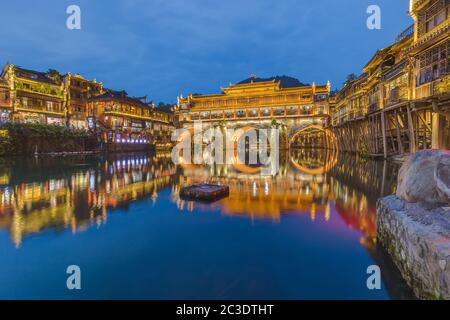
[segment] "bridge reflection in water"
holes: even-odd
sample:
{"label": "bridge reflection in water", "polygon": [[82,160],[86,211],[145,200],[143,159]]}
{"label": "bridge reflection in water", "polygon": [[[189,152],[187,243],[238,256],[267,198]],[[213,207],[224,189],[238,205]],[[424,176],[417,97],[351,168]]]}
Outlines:
{"label": "bridge reflection in water", "polygon": [[[64,159],[26,160],[11,162],[0,167],[0,228],[9,230],[13,242],[19,247],[24,237],[49,229],[62,230],[69,228],[75,233],[93,225],[100,225],[107,222],[108,209],[118,207],[126,209],[130,202],[145,199],[158,200],[158,191],[171,187],[171,198],[180,210],[187,209],[191,211],[197,206],[204,210],[219,209],[226,215],[246,216],[252,219],[270,219],[277,222],[285,214],[308,214],[313,222],[319,216],[329,221],[333,208],[351,228],[361,230],[366,242],[371,242],[376,236],[376,220],[375,203],[378,196],[393,193],[395,183],[395,165],[356,158],[351,156],[339,155],[331,151],[327,152],[310,149],[303,149],[281,155],[279,175],[275,176],[260,176],[260,168],[243,164],[206,166],[183,165],[177,169],[171,161],[170,154],[155,156],[125,155],[100,159],[88,157],[77,157]],[[230,197],[213,204],[198,204],[181,200],[177,194],[183,186],[204,182],[225,184],[230,186]]]}
{"label": "bridge reflection in water", "polygon": [[[386,253],[377,242],[376,211],[376,202],[379,197],[395,193],[396,180],[399,164],[360,158],[331,150],[299,149],[292,149],[281,158],[280,173],[275,177],[262,176],[251,167],[244,164],[225,166],[183,166],[180,181],[174,188],[172,199],[180,210],[187,210],[194,213],[195,209],[202,211],[219,210],[225,215],[247,217],[253,220],[262,219],[270,219],[276,223],[280,221],[284,215],[308,215],[313,223],[318,219],[329,222],[333,214],[338,215],[348,227],[361,233],[360,243],[383,271],[383,278],[390,296],[399,299],[414,299],[414,295],[401,278],[400,274]],[[230,197],[213,204],[204,204],[184,201],[177,195],[181,187],[204,182],[225,184],[230,186]]]}
{"label": "bridge reflection in water", "polygon": [[[181,210],[186,209],[193,211],[196,206],[207,211],[209,207],[219,208],[226,215],[247,216],[252,219],[271,219],[278,222],[284,214],[308,214],[313,222],[318,216],[322,216],[327,222],[330,218],[332,209],[343,218],[350,228],[361,230],[363,236],[362,243],[375,243],[376,233],[376,213],[375,206],[377,198],[394,192],[396,171],[398,166],[384,162],[377,162],[348,155],[339,154],[333,150],[293,149],[281,157],[280,171],[276,177],[260,175],[252,166],[241,165],[191,166],[182,166],[182,174],[183,178],[175,188],[172,198]],[[179,188],[189,185],[203,182],[224,184],[230,186],[230,197],[213,204],[198,204],[181,200],[178,195]],[[389,177],[385,176],[389,169]]]}

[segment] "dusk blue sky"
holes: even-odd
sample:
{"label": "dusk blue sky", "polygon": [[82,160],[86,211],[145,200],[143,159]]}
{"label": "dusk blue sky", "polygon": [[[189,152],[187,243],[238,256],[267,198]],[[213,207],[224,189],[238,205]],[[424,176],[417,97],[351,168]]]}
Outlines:
{"label": "dusk blue sky", "polygon": [[[413,23],[408,14],[408,0],[222,0],[111,0],[107,1],[93,0],[78,1],[48,0],[33,1],[13,0],[1,0],[0,39],[0,63],[9,62],[26,68],[44,71],[50,68],[58,69],[62,73],[79,73],[89,79],[95,78],[109,88],[126,90],[131,95],[146,96],[155,101],[175,102],[178,95],[193,93],[216,93],[223,86],[238,82],[254,74],[261,78],[276,75],[289,75],[307,83],[325,83],[330,79],[333,89],[341,87],[348,73],[360,73],[361,69],[376,51],[394,41],[394,37]],[[66,26],[66,8],[72,4],[80,5],[82,15],[82,30],[68,30]],[[366,29],[367,7],[372,4],[380,5],[382,12],[382,30]]]}

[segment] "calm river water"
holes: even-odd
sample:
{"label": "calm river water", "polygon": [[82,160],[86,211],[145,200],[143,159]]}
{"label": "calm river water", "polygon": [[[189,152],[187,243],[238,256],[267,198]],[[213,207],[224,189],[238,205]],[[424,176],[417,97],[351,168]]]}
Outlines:
{"label": "calm river water", "polygon": [[[43,299],[345,299],[397,299],[412,298],[411,293],[376,240],[376,198],[394,192],[398,165],[310,151],[297,151],[282,157],[280,172],[276,177],[261,176],[257,168],[240,165],[211,167],[193,166],[176,167],[171,163],[170,154],[144,155],[85,156],[2,160],[0,167],[0,299]],[[178,197],[180,187],[206,181],[224,183],[230,185],[231,197],[212,204],[187,203]],[[367,289],[367,268],[372,265],[381,266],[383,281],[382,289],[373,291]],[[66,286],[68,265],[78,265],[81,269],[81,291],[69,291]]]}

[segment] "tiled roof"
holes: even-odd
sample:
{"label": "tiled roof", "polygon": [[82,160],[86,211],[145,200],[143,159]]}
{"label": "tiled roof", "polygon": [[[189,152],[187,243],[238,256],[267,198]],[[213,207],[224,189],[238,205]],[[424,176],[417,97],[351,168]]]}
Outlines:
{"label": "tiled roof", "polygon": [[245,84],[253,82],[267,82],[271,81],[280,82],[281,89],[282,88],[286,88],[297,87],[306,86],[308,85],[301,82],[297,79],[292,77],[286,76],[282,75],[284,76],[278,76],[266,78],[251,77],[240,82],[237,84]]}
{"label": "tiled roof", "polygon": [[149,108],[150,107],[148,103],[143,102],[144,97],[139,98],[135,97],[132,97],[128,96],[127,92],[123,90],[124,91],[117,91],[109,89],[107,89],[104,91],[106,92],[101,95],[95,96],[90,98],[89,101],[109,101],[111,100],[140,106]]}
{"label": "tiled roof", "polygon": [[60,81],[56,81],[48,77],[47,73],[32,70],[26,69],[19,67],[16,66],[16,76],[21,78],[30,79],[35,81],[48,83],[51,84],[60,85],[61,83]]}

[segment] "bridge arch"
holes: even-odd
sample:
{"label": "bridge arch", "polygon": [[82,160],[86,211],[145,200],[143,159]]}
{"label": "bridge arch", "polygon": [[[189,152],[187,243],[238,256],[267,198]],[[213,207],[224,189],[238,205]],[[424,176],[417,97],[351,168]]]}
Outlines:
{"label": "bridge arch", "polygon": [[327,149],[331,149],[338,150],[338,142],[334,132],[326,128],[321,125],[312,123],[308,123],[300,127],[296,127],[292,128],[290,134],[288,143],[289,145],[289,149],[294,148],[304,148]]}
{"label": "bridge arch", "polygon": [[[328,172],[336,166],[338,162],[338,153],[335,149],[329,150],[325,150],[321,151],[309,149],[303,150],[290,150],[289,156],[289,160],[292,166],[297,170],[305,174],[312,175],[322,175]],[[295,151],[303,153],[301,155],[295,154]]]}

